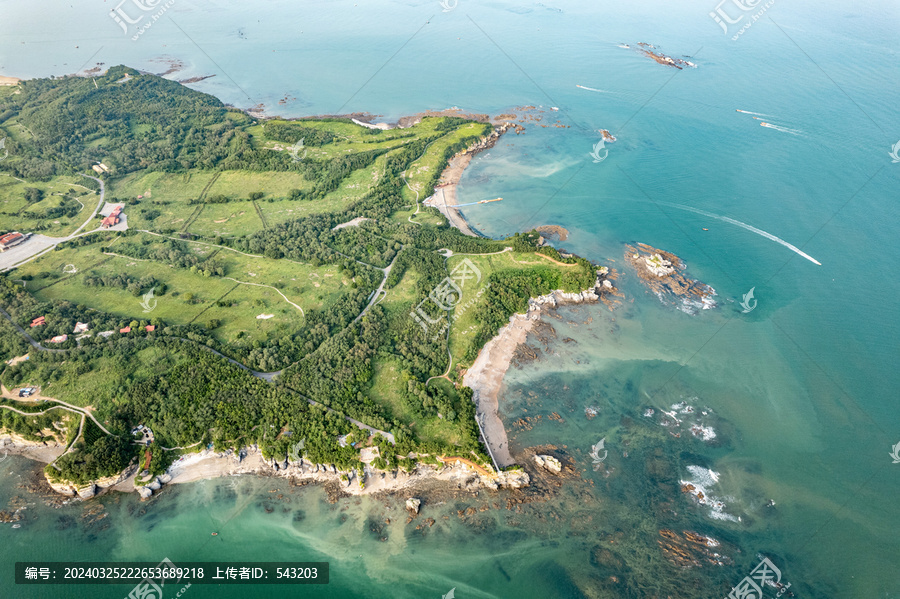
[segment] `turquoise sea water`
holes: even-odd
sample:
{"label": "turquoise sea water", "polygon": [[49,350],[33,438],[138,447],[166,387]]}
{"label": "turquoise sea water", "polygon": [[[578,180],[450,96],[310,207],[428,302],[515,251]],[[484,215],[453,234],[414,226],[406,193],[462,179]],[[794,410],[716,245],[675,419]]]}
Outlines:
{"label": "turquoise sea water", "polygon": [[[332,562],[331,585],[299,589],[310,596],[439,597],[455,587],[457,597],[721,597],[757,564],[757,551],[773,557],[798,597],[900,597],[899,467],[888,455],[900,438],[897,299],[900,289],[893,264],[900,247],[899,168],[887,154],[900,137],[897,3],[777,2],[735,42],[708,17],[716,2],[645,3],[637,7],[575,3],[482,3],[396,2],[221,3],[178,0],[134,42],[107,15],[113,2],[44,2],[39,13],[28,3],[0,2],[0,74],[22,77],[62,75],[105,62],[164,72],[168,58],[185,63],[174,78],[217,75],[193,86],[243,108],[265,102],[270,113],[288,116],[363,111],[393,117],[452,106],[493,115],[524,104],[537,106],[548,129],[533,123],[475,159],[460,183],[460,202],[503,196],[503,202],[475,206],[465,214],[484,235],[503,236],[543,224],[561,224],[571,232],[563,247],[620,270],[625,303],[613,313],[601,305],[567,309],[549,321],[557,331],[537,361],[509,371],[500,400],[513,451],[550,443],[566,451],[586,477],[541,503],[458,518],[456,510],[492,504],[490,496],[449,499],[424,513],[438,522],[423,533],[406,524],[394,502],[368,499],[327,503],[323,490],[282,488],[268,479],[247,478],[182,485],[143,505],[134,497],[102,498],[108,516],[92,525],[81,504],[52,510],[35,498],[21,529],[0,528],[0,559],[171,560],[326,560]],[[662,303],[623,268],[623,243],[646,242],[682,256],[693,275],[717,289],[720,308],[691,316]],[[735,565],[680,569],[661,560],[659,529],[700,532],[723,541]],[[707,412],[718,439],[708,444],[660,425],[661,410],[683,401]],[[718,472],[718,483],[708,489],[736,520],[718,519],[680,493],[678,484],[691,478],[690,465]],[[11,583],[8,569],[0,577],[0,596],[120,597],[126,587],[82,587],[29,594]],[[690,55],[699,68],[680,71],[659,65],[617,44],[649,42],[671,56]],[[29,495],[17,486],[29,463],[11,458],[0,467],[0,500]],[[273,596],[285,587],[246,590],[193,586],[189,596]],[[739,221],[792,244],[819,262],[818,266],[768,237],[684,207]],[[590,158],[602,127],[618,137],[601,163]],[[609,456],[595,472],[588,451],[602,438]],[[737,304],[752,287],[759,304],[745,315]],[[736,108],[766,115],[761,119],[798,133],[768,128]],[[540,415],[529,430],[514,421]]]}

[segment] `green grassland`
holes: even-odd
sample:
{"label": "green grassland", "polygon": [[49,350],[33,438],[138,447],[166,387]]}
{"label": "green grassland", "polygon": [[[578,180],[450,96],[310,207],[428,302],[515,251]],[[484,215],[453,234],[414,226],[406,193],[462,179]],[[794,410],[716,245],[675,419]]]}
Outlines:
{"label": "green grassland", "polygon": [[137,382],[156,375],[162,375],[178,364],[187,360],[184,355],[153,346],[122,356],[99,358],[90,371],[84,372],[75,364],[63,363],[55,365],[53,380],[42,384],[41,391],[43,395],[60,399],[81,407],[91,406],[99,415],[108,414],[113,410],[117,402],[120,390],[124,384]]}
{"label": "green grassland", "polygon": [[[24,181],[4,173],[0,178],[0,230],[36,231],[49,236],[65,236],[75,231],[97,207],[99,196],[85,187],[83,178],[76,176],[65,176],[55,177],[47,181]],[[78,205],[78,212],[73,216],[44,216],[48,210],[61,206],[65,194],[74,199],[74,205]],[[39,189],[44,197],[39,201],[30,204],[25,198],[25,188]]]}
{"label": "green grassland", "polygon": [[553,263],[532,253],[504,252],[492,255],[453,255],[448,260],[448,270],[451,271],[465,260],[469,260],[481,273],[481,281],[477,283],[472,279],[467,284],[471,283],[473,288],[464,287],[462,300],[455,306],[450,331],[450,351],[454,358],[454,371],[457,366],[466,367],[472,365],[463,359],[475,341],[474,334],[478,327],[477,308],[486,301],[484,294],[479,298],[478,293],[484,291],[491,274],[507,271],[521,271],[524,266],[539,269],[554,270],[563,272],[571,267]]}
{"label": "green grassland", "polygon": [[[332,265],[315,268],[307,264],[248,257],[234,251],[200,243],[189,243],[193,252],[202,257],[215,253],[215,260],[225,268],[225,276],[207,276],[189,269],[121,255],[110,255],[99,252],[98,244],[58,250],[17,269],[19,276],[29,276],[27,287],[39,301],[65,300],[129,319],[158,319],[171,324],[205,323],[214,319],[224,323],[211,333],[222,342],[236,341],[239,335],[254,339],[265,339],[303,323],[304,314],[289,302],[296,304],[305,311],[325,308],[338,301],[350,281]],[[156,308],[146,314],[141,304],[142,298],[122,289],[84,285],[85,276],[108,276],[123,272],[138,278],[150,275],[168,287],[166,294],[156,296]],[[115,254],[119,242],[125,238],[125,243],[155,242],[154,235],[140,234],[124,238],[120,237],[108,246],[109,253]],[[66,265],[74,265],[79,271],[73,275],[62,273]],[[227,300],[228,307],[215,306],[218,300]],[[256,319],[261,314],[274,314],[270,319]]]}

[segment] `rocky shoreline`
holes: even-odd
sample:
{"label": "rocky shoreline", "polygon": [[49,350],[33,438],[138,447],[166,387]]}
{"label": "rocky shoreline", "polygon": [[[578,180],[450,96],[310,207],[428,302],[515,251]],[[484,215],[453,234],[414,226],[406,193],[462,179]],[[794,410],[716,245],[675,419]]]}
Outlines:
{"label": "rocky shoreline", "polygon": [[[86,500],[109,491],[136,492],[144,499],[149,499],[165,485],[194,482],[200,480],[229,476],[248,475],[282,477],[300,484],[317,483],[329,487],[329,494],[357,496],[386,492],[395,494],[419,486],[426,481],[445,483],[452,487],[462,485],[468,488],[501,489],[518,489],[528,485],[530,481],[528,474],[517,470],[506,472],[482,474],[463,464],[428,465],[420,463],[410,472],[398,470],[388,472],[373,469],[364,458],[362,481],[356,470],[342,471],[332,464],[317,464],[303,458],[297,461],[265,459],[255,445],[238,451],[215,452],[208,449],[185,455],[169,467],[164,474],[144,479],[145,485],[136,482],[140,475],[137,465],[133,465],[116,475],[81,484],[69,482],[51,481],[44,475],[45,482],[53,492],[63,497]],[[17,455],[39,462],[50,463],[64,451],[64,446],[50,447],[20,439],[0,438],[0,451]]]}
{"label": "rocky shoreline", "polygon": [[593,287],[577,293],[554,290],[549,294],[529,299],[527,311],[523,314],[517,313],[511,316],[508,323],[484,346],[471,366],[463,376],[463,383],[473,389],[473,398],[476,403],[476,416],[481,426],[485,444],[498,467],[503,468],[516,463],[509,450],[507,434],[499,414],[499,393],[503,379],[510,366],[518,348],[525,343],[527,336],[545,311],[567,305],[598,302],[604,300],[606,295],[614,295],[618,292],[611,282],[612,274],[607,267],[597,270],[597,278]]}

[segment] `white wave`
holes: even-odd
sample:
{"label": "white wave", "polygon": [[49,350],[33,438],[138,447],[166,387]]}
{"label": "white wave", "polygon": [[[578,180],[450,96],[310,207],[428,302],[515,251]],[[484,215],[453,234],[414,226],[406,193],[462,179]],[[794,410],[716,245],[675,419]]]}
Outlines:
{"label": "white wave", "polygon": [[601,93],[613,93],[608,91],[599,89],[592,88],[576,84],[576,87],[589,91]]}
{"label": "white wave", "polygon": [[795,246],[780,238],[746,223],[728,217],[715,214],[702,210],[688,206],[666,202],[659,202],[657,203],[679,209],[685,210],[735,225],[764,237],[780,244],[817,265],[822,265],[821,263]]}
{"label": "white wave", "polygon": [[775,118],[773,115],[770,115],[748,111],[737,109],[735,110],[737,111],[745,114]]}

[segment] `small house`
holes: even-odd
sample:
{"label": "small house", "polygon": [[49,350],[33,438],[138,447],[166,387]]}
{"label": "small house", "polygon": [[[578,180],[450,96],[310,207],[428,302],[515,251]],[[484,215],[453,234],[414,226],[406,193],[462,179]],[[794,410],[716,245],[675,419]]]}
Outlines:
{"label": "small house", "polygon": [[41,326],[46,324],[45,317],[46,316],[41,316],[36,318],[32,321],[30,326],[33,328],[34,327]]}
{"label": "small house", "polygon": [[49,340],[50,343],[62,343],[68,340],[68,335],[64,334],[63,335],[59,335],[54,337]]}
{"label": "small house", "polygon": [[129,326],[127,326],[119,330],[120,333],[125,334],[130,333],[131,331],[131,327]]}

